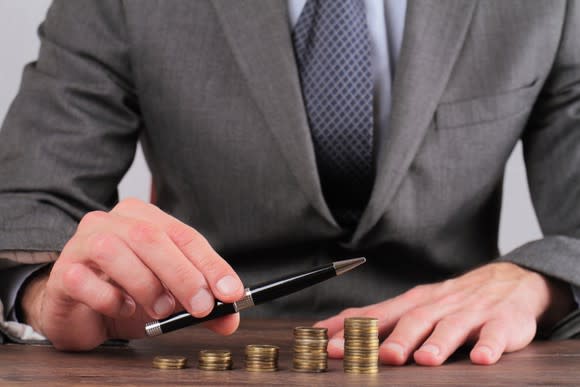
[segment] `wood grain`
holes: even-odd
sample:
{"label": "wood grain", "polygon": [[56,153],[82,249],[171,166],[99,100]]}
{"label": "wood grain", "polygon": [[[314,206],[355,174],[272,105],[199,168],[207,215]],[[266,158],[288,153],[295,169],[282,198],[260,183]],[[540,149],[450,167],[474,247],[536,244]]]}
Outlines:
{"label": "wood grain", "polygon": [[[59,386],[122,386],[223,386],[227,385],[248,386],[339,386],[343,385],[364,386],[522,386],[529,385],[556,386],[580,386],[580,341],[535,342],[523,351],[505,355],[495,366],[474,366],[469,362],[468,351],[460,351],[447,363],[440,367],[422,367],[412,364],[401,367],[382,366],[378,375],[351,375],[343,373],[341,360],[329,360],[329,372],[318,374],[295,373],[291,370],[292,358],[292,330],[295,326],[309,324],[305,321],[243,320],[240,330],[232,336],[222,337],[200,327],[189,328],[151,339],[137,340],[126,346],[114,347],[101,347],[89,353],[61,353],[48,346],[0,345],[0,385]],[[243,351],[246,344],[275,344],[280,346],[280,372],[262,374],[246,372],[243,367]],[[199,349],[229,348],[233,352],[234,370],[222,372],[204,372],[195,368]],[[182,370],[161,370],[152,368],[151,363],[155,355],[183,355],[189,357],[190,367]]]}

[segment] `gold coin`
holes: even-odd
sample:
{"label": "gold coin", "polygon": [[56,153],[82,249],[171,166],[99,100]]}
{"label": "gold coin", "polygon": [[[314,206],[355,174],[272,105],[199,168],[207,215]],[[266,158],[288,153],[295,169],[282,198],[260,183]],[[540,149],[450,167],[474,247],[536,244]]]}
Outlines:
{"label": "gold coin", "polygon": [[199,364],[197,368],[204,371],[223,371],[230,370],[233,368],[230,364],[230,366],[207,366]]}
{"label": "gold coin", "polygon": [[186,367],[187,362],[187,358],[182,356],[156,356],[153,360],[152,364],[154,368],[163,369],[181,369]]}
{"label": "gold coin", "polygon": [[232,356],[232,355],[231,351],[227,350],[202,350],[199,352],[199,356],[204,358],[211,357],[215,357],[222,358],[226,357],[227,358]]}
{"label": "gold coin", "polygon": [[294,373],[295,372],[310,373],[318,373],[327,372],[327,370],[325,367],[324,369],[320,368],[309,369],[303,368],[293,368]]}
{"label": "gold coin", "polygon": [[295,327],[294,330],[294,338],[315,338],[320,339],[328,337],[328,332],[327,328],[305,327]]}
{"label": "gold coin", "polygon": [[379,369],[377,368],[375,369],[344,369],[344,372],[354,374],[374,374],[379,372]]}
{"label": "gold coin", "polygon": [[270,345],[247,345],[245,349],[246,353],[276,353],[280,350],[278,346]]}
{"label": "gold coin", "polygon": [[273,369],[267,368],[269,369],[257,368],[246,368],[246,371],[251,372],[274,372],[279,370],[276,368],[271,368]]}
{"label": "gold coin", "polygon": [[294,355],[294,359],[306,361],[310,361],[325,360],[328,358],[327,354],[323,354],[305,353],[295,353]]}
{"label": "gold coin", "polygon": [[357,325],[359,324],[364,325],[368,325],[377,324],[379,319],[372,317],[358,316],[360,317],[348,317],[344,319],[344,323],[347,324]]}
{"label": "gold coin", "polygon": [[198,359],[200,360],[198,361],[216,362],[224,362],[229,361],[233,358],[229,357],[222,357],[224,358],[216,357],[203,357]]}
{"label": "gold coin", "polygon": [[183,363],[187,361],[187,358],[184,356],[155,356],[155,358],[153,358],[153,361],[163,362],[172,363]]}
{"label": "gold coin", "polygon": [[166,364],[161,364],[153,363],[153,367],[160,369],[181,369],[185,368],[185,364],[176,365]]}

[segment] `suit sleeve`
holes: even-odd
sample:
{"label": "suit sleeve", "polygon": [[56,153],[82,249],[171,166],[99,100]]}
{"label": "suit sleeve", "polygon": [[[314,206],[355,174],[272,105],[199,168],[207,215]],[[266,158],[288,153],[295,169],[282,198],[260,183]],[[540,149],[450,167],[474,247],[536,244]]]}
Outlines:
{"label": "suit sleeve", "polygon": [[[502,258],[569,283],[576,289],[580,288],[580,39],[580,3],[576,1],[569,1],[558,54],[552,70],[537,101],[527,128],[522,139],[530,193],[544,237],[539,240],[530,242],[511,252]],[[569,324],[573,331],[580,332],[580,318],[575,318],[576,328]]]}
{"label": "suit sleeve", "polygon": [[[46,19],[39,29],[41,44],[38,60],[25,67],[21,86],[0,131],[0,251],[60,251],[74,232],[81,217],[88,211],[110,209],[117,202],[117,185],[133,160],[140,127],[140,117],[137,101],[133,87],[128,45],[125,34],[122,2],[115,0],[56,0],[50,7]],[[14,339],[32,337],[23,325],[13,320],[14,300],[23,280],[38,266],[25,266],[14,257],[0,261],[0,292],[2,296],[2,331]]]}
{"label": "suit sleeve", "polygon": [[79,220],[88,210],[109,209],[117,202],[117,185],[133,161],[140,125],[140,117],[133,88],[128,46],[125,36],[122,2],[115,0],[83,0],[77,1],[57,0],[50,7],[46,19],[39,29],[41,44],[38,60],[26,66],[19,92],[10,108],[0,134],[0,250],[60,251],[75,230]]}

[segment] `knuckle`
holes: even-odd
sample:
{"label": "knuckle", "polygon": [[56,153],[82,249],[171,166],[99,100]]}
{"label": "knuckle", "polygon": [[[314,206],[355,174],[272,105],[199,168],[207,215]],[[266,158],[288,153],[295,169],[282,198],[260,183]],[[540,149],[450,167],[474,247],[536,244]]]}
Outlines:
{"label": "knuckle", "polygon": [[412,288],[403,294],[402,296],[410,301],[415,302],[424,298],[428,293],[428,289],[427,285],[419,285]]}
{"label": "knuckle", "polygon": [[114,212],[119,212],[121,213],[138,207],[142,207],[145,203],[141,200],[137,198],[131,197],[121,200],[113,209]]}
{"label": "knuckle", "polygon": [[437,284],[436,291],[437,294],[446,294],[452,292],[455,288],[455,283],[456,283],[455,279],[447,279]]}
{"label": "knuckle", "polygon": [[79,292],[85,282],[85,277],[84,268],[79,264],[73,264],[63,270],[62,275],[62,285],[65,291],[70,294],[75,294]]}
{"label": "knuckle", "polygon": [[427,325],[432,323],[433,318],[433,314],[425,308],[415,308],[404,315],[401,320],[406,323],[412,322],[410,323],[418,323]]}
{"label": "knuckle", "polygon": [[195,262],[196,260],[196,265],[204,274],[213,275],[220,273],[225,271],[221,260],[214,255],[207,251],[201,251],[196,255]]}
{"label": "knuckle", "polygon": [[109,314],[117,310],[120,303],[114,288],[110,287],[105,287],[94,296],[92,301],[91,306],[94,310],[103,314]]}
{"label": "knuckle", "polygon": [[96,226],[97,224],[101,224],[106,218],[108,214],[103,211],[92,211],[85,214],[81,219],[78,227],[79,229],[92,228]]}
{"label": "knuckle", "polygon": [[491,311],[490,316],[493,320],[500,321],[504,323],[516,322],[521,320],[521,314],[515,309],[511,308],[509,307],[503,307],[495,308]]}
{"label": "knuckle", "polygon": [[343,310],[340,314],[345,316],[346,317],[353,316],[359,313],[360,309],[360,308],[351,307]]}
{"label": "knuckle", "polygon": [[162,293],[161,285],[155,281],[153,281],[146,279],[134,279],[131,284],[131,294],[135,299],[140,300],[146,303],[152,302],[158,294]]}
{"label": "knuckle", "polygon": [[105,232],[107,233],[95,233],[88,237],[87,244],[88,252],[89,250],[90,259],[97,263],[106,263],[115,255],[117,239],[115,235],[111,233]]}
{"label": "knuckle", "polygon": [[162,239],[162,232],[156,227],[152,224],[144,221],[137,221],[130,226],[128,233],[131,240],[138,243],[150,244],[154,244],[159,243]]}
{"label": "knuckle", "polygon": [[[173,267],[172,275],[176,282],[174,283],[179,283],[180,285],[185,284],[191,283],[193,281],[198,277],[194,271],[193,266],[187,263],[181,263],[183,264],[178,264]],[[203,285],[200,283],[195,283],[196,288]],[[200,281],[195,281],[198,282]]]}
{"label": "knuckle", "polygon": [[208,245],[209,244],[205,238],[199,233],[192,228],[186,225],[179,222],[177,222],[167,227],[167,233],[172,240],[178,247],[183,248],[189,247],[190,248],[197,248],[200,246]]}
{"label": "knuckle", "polygon": [[444,330],[457,332],[458,331],[463,331],[470,328],[470,319],[463,316],[454,315],[456,316],[449,316],[444,318],[437,323],[437,327]]}

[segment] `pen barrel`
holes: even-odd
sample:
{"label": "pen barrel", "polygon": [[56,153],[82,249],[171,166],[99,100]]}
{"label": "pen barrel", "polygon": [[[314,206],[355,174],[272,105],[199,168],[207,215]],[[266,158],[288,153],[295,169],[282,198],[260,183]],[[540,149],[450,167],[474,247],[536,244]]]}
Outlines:
{"label": "pen barrel", "polygon": [[311,286],[315,284],[336,276],[336,272],[332,265],[326,265],[319,268],[301,273],[260,284],[252,287],[251,292],[254,304],[257,305],[293,293]]}
{"label": "pen barrel", "polygon": [[230,314],[237,313],[234,304],[229,304],[217,303],[213,310],[206,316],[201,318],[195,317],[186,312],[179,313],[172,315],[165,319],[151,323],[151,326],[155,326],[155,331],[160,330],[154,334],[150,334],[146,327],[146,331],[149,336],[156,336],[157,334],[166,333],[189,326],[194,325]]}

